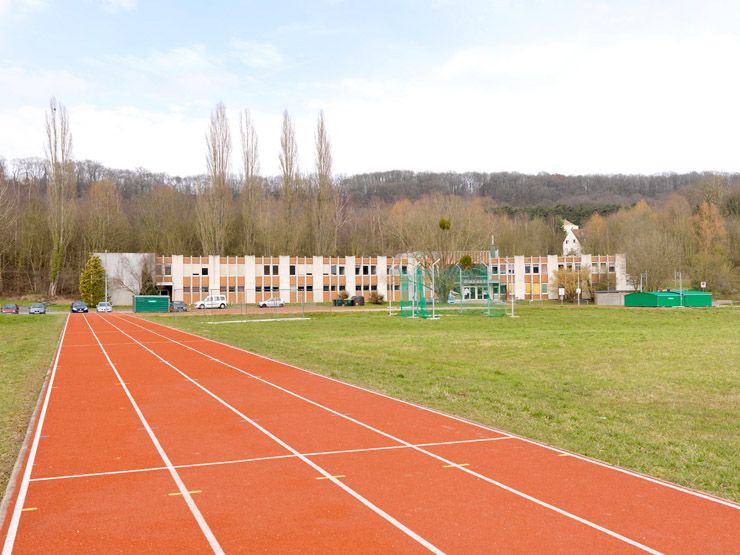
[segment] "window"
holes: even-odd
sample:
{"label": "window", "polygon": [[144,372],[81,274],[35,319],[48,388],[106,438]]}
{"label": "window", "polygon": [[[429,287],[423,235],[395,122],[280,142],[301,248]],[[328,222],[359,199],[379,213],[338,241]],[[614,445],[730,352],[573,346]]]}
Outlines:
{"label": "window", "polygon": [[331,275],[338,275],[338,272],[337,265],[331,265],[330,271]]}
{"label": "window", "polygon": [[323,287],[323,291],[325,292],[329,292],[329,287],[328,285],[324,285]]}
{"label": "window", "polygon": [[191,293],[191,287],[189,286],[184,286],[183,289],[183,293]]}
{"label": "window", "polygon": [[345,276],[345,267],[343,266],[339,266],[339,275],[343,276],[344,274]]}
{"label": "window", "polygon": [[202,293],[208,293],[208,287],[206,286],[204,286],[200,288]]}
{"label": "window", "polygon": [[508,274],[513,275],[515,269],[513,265],[508,265]]}
{"label": "window", "polygon": [[272,268],[272,274],[273,276],[277,276],[279,273],[279,269],[278,265],[273,265]]}
{"label": "window", "polygon": [[359,266],[355,266],[355,275],[361,275],[361,267]]}
{"label": "window", "polygon": [[263,288],[261,288],[263,287],[258,285],[258,286],[255,287],[255,291],[258,293],[261,293]]}
{"label": "window", "polygon": [[296,266],[294,265],[290,265],[289,271],[289,275],[291,276],[295,276],[296,274]]}
{"label": "window", "polygon": [[165,265],[164,268],[164,275],[167,276],[172,276],[171,265]]}
{"label": "window", "polygon": [[239,285],[237,286],[237,290],[240,294],[241,293],[245,292],[245,286],[243,285]]}
{"label": "window", "polygon": [[370,275],[376,275],[377,271],[377,269],[376,265],[371,265],[370,268]]}
{"label": "window", "polygon": [[540,289],[542,294],[546,294],[548,291],[548,285],[545,283],[541,283],[540,285]]}
{"label": "window", "polygon": [[209,272],[208,267],[202,267],[201,271],[201,275],[204,276],[208,276],[209,274]]}
{"label": "window", "polygon": [[491,267],[491,272],[492,274],[497,275],[498,273],[498,266],[494,266],[496,265],[492,266]]}
{"label": "window", "polygon": [[270,265],[263,265],[263,276],[269,276],[270,274]]}
{"label": "window", "polygon": [[367,265],[363,265],[362,268],[362,275],[369,275],[368,268],[368,266]]}
{"label": "window", "polygon": [[540,268],[538,265],[534,265],[532,268],[532,273],[535,274],[539,274],[540,272]]}
{"label": "window", "polygon": [[232,285],[228,286],[228,292],[233,293],[237,292],[236,291],[236,287],[237,286]]}
{"label": "window", "polygon": [[611,273],[613,273],[615,272],[615,268],[614,264],[610,264],[609,267],[608,271]]}
{"label": "window", "polygon": [[226,293],[227,289],[227,286],[223,285],[221,286],[220,287],[220,292],[222,293]]}
{"label": "window", "polygon": [[525,265],[525,274],[531,274],[531,265]]}

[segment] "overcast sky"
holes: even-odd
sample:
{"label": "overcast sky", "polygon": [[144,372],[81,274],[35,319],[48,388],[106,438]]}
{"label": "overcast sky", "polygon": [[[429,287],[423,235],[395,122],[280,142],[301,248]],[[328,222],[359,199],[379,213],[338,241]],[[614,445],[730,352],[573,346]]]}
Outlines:
{"label": "overcast sky", "polygon": [[225,103],[231,120],[234,149],[231,171],[239,172],[238,112],[249,107],[256,122],[263,175],[277,174],[280,116],[286,108],[296,123],[301,171],[313,171],[313,135],[317,114],[323,108],[333,147],[335,173],[347,174],[386,170],[647,173],[700,170],[740,171],[740,1],[449,0],[179,1],[113,0],[0,0],[0,157],[43,156],[44,112],[52,95],[68,107],[76,159],[93,159],[113,168],[144,168],[181,175],[205,173],[205,135],[211,110],[219,100]]}

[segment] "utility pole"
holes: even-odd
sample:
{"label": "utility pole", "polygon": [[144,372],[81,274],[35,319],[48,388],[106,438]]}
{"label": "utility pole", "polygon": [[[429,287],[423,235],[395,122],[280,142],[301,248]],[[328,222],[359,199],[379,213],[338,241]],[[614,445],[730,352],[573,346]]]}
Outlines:
{"label": "utility pole", "polygon": [[432,319],[436,319],[435,306],[435,298],[436,294],[435,281],[435,275],[436,271],[435,268],[436,264],[440,262],[441,259],[437,259],[431,266],[432,270],[432,304],[433,308]]}

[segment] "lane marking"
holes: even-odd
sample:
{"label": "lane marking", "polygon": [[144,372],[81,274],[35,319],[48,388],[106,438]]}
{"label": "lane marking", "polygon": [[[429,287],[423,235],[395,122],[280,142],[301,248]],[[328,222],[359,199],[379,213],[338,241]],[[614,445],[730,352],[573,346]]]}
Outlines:
{"label": "lane marking", "polygon": [[254,427],[293,454],[320,474],[325,477],[368,508],[433,553],[442,555],[443,551],[438,548],[356,491],[334,477],[330,473],[258,423],[253,420],[208,389],[194,380],[190,379],[188,375],[111,322],[106,318],[105,323],[111,326],[140,345],[144,349],[185,378],[190,380],[192,384],[214,399],[237,415],[246,420]]}
{"label": "lane marking", "polygon": [[557,455],[559,457],[568,457],[571,456],[567,453],[562,453]]}
{"label": "lane marking", "polygon": [[443,468],[454,468],[467,467],[471,465],[469,463],[465,463],[457,464],[454,463],[452,464],[443,465]]}
{"label": "lane marking", "polygon": [[22,511],[23,512],[35,511],[38,510],[38,507],[25,507],[27,508],[23,508]]}
{"label": "lane marking", "polygon": [[[326,406],[257,376],[187,345],[182,344],[173,339],[169,339],[174,343],[178,344],[207,358],[223,365],[317,407],[346,419],[358,425],[404,445],[449,465],[454,465],[459,470],[529,501],[594,529],[630,545],[654,555],[660,555],[659,551],[610,529],[507,485],[470,469],[457,465],[451,460],[424,449],[354,418],[340,413]],[[164,361],[164,359],[142,344],[145,349]],[[136,342],[136,339],[121,330],[126,335]],[[146,330],[156,335],[162,335],[150,330]],[[121,329],[106,320],[111,326]]]}
{"label": "lane marking", "polygon": [[[32,478],[30,482],[94,477],[156,471],[167,470],[166,466],[152,467],[114,471],[104,471],[100,472]],[[297,458],[292,454],[280,455],[197,463],[174,465],[175,469],[206,467],[275,460]],[[364,448],[329,451],[302,453],[305,457],[311,457],[329,455],[349,454],[402,449],[408,449],[407,445],[394,445],[391,446]],[[415,444],[420,447],[465,444],[479,442],[488,442],[512,439],[507,437],[498,437],[494,438],[483,438],[442,442]]]}
{"label": "lane marking", "polygon": [[67,315],[64,326],[55,355],[50,378],[34,435],[34,437],[23,474],[20,486],[6,536],[3,546],[2,555],[10,555],[12,551],[17,534],[20,519],[28,490],[31,474],[41,437],[41,433],[45,419],[54,383],[56,377],[61,350],[66,336],[69,319],[69,315]]}
{"label": "lane marking", "polygon": [[344,475],[334,475],[332,476],[321,476],[314,478],[317,480],[337,479],[347,477]]}
{"label": "lane marking", "polygon": [[177,471],[172,464],[170,460],[140,409],[113,362],[109,356],[89,322],[87,316],[85,316],[85,322],[93,335],[108,363],[118,379],[127,397],[144,427],[146,431],[182,495],[187,505],[214,553],[218,555],[223,555],[224,552],[215,536],[195,503],[190,495]]}
{"label": "lane marking", "polygon": [[[357,389],[389,400],[403,404],[453,420],[479,428],[501,434],[512,439],[516,439],[534,446],[565,454],[579,460],[621,473],[684,493],[739,510],[740,504],[663,480],[576,453],[567,451],[529,438],[508,432],[461,417],[453,415],[412,402],[401,399],[358,385],[346,382],[288,363],[239,347],[218,340],[204,338],[189,332],[140,318],[129,317],[121,319],[144,330],[179,344],[190,342],[194,343],[201,342],[212,343],[265,360],[280,364],[321,379],[328,380],[346,387]],[[141,325],[133,320],[146,321],[152,325],[170,332],[181,333],[195,339],[178,341],[158,333],[150,328]],[[151,342],[158,344],[162,342]]]}
{"label": "lane marking", "polygon": [[[173,492],[166,494],[169,496],[180,496],[185,494],[182,492]],[[195,494],[202,493],[202,490],[189,490],[185,493],[190,494]]]}

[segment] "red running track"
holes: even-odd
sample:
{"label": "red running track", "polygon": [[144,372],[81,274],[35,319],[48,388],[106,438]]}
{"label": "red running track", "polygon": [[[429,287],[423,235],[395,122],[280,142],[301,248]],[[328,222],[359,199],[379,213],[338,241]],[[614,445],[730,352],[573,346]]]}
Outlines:
{"label": "red running track", "polygon": [[304,553],[399,552],[487,553],[492,552],[559,552],[740,553],[740,507],[736,504],[369,391],[235,348],[127,315],[73,315],[65,327],[24,464],[2,525],[3,554],[87,552],[300,552]]}

